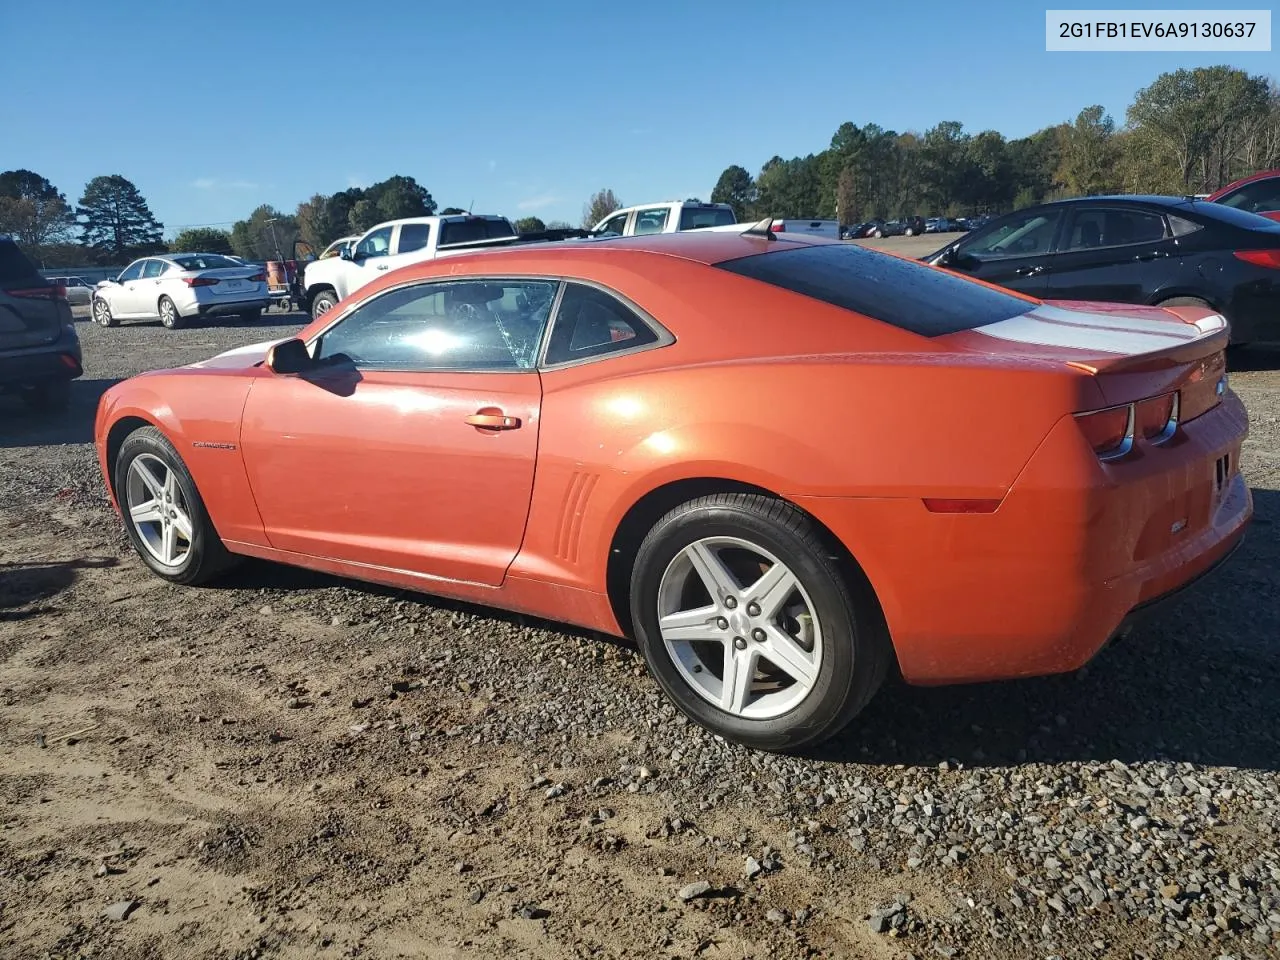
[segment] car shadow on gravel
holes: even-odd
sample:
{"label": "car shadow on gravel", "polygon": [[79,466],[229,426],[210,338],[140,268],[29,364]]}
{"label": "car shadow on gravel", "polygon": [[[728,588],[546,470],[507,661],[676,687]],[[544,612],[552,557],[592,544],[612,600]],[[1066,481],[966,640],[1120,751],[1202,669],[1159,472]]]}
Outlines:
{"label": "car shadow on gravel", "polygon": [[836,762],[934,766],[947,759],[976,767],[1116,759],[1127,762],[1158,760],[1280,771],[1280,537],[1280,491],[1254,488],[1255,523],[1243,545],[1225,565],[1159,608],[1128,637],[1103,650],[1090,665],[1077,673],[1045,678],[940,688],[912,688],[899,681],[888,683],[848,729],[809,755]]}
{"label": "car shadow on gravel", "polygon": [[464,613],[475,616],[610,644],[634,650],[637,646],[629,640],[555,621],[416,591],[348,579],[334,575],[251,558],[247,559],[224,576],[209,584],[205,589],[308,591],[330,588],[342,588],[373,596],[405,601],[436,609]]}
{"label": "car shadow on gravel", "polygon": [[66,411],[47,412],[30,410],[18,396],[0,396],[0,449],[85,443],[92,443],[94,422],[99,401],[103,393],[120,379],[82,379],[72,381],[70,405]]}
{"label": "car shadow on gravel", "polygon": [[[977,767],[1117,759],[1126,762],[1158,760],[1280,771],[1280,640],[1280,491],[1254,488],[1256,518],[1249,537],[1228,563],[1160,608],[1128,637],[1104,650],[1083,670],[1063,676],[960,686],[921,688],[891,680],[843,733],[806,754],[813,759],[842,763],[935,766],[945,760]],[[217,589],[309,591],[338,587],[635,649],[631,641],[497,609],[250,559],[216,584]]]}
{"label": "car shadow on gravel", "polygon": [[86,557],[67,561],[43,563],[12,563],[0,562],[0,622],[25,620],[50,611],[42,604],[72,586],[80,569],[110,567],[119,563],[115,557]]}
{"label": "car shadow on gravel", "polygon": [[1280,370],[1280,345],[1272,344],[1254,345],[1231,351],[1228,356],[1228,370],[1233,373],[1240,372],[1247,372]]}

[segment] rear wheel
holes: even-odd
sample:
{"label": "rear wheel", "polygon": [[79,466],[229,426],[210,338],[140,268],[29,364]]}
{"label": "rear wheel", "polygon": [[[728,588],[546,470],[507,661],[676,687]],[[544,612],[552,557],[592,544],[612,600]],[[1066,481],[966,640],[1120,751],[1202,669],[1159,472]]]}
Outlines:
{"label": "rear wheel", "polygon": [[183,320],[174,303],[168,296],[162,296],[158,302],[158,310],[161,321],[164,326],[169,329],[176,329],[182,326]]}
{"label": "rear wheel", "polygon": [[104,327],[112,327],[117,325],[118,321],[112,314],[109,304],[103,298],[94,298],[92,302],[91,311],[95,322]]}
{"label": "rear wheel", "polygon": [[[1156,305],[1162,307],[1187,306],[1195,306],[1213,310],[1212,305],[1204,299],[1193,297],[1184,296],[1174,297],[1160,302]],[[1248,343],[1235,340],[1233,336],[1228,349],[1234,354],[1238,354],[1242,349],[1247,348]]]}
{"label": "rear wheel", "polygon": [[870,590],[849,581],[811,520],[789,504],[754,494],[720,494],[691,501],[672,510],[651,529],[639,548],[632,574],[631,613],[639,644],[660,685],[682,711],[699,724],[727,738],[762,750],[791,750],[826,739],[842,728],[864,707],[884,679],[890,652]]}
{"label": "rear wheel", "polygon": [[22,399],[27,406],[34,410],[54,412],[66,410],[69,405],[71,388],[69,380],[55,380],[37,384],[22,390]]}
{"label": "rear wheel", "polygon": [[233,565],[235,558],[225,549],[212,524],[192,477],[173,446],[157,428],[149,426],[137,429],[123,441],[114,465],[115,491],[130,539],[142,559],[153,572],[165,579],[182,584],[206,583]]}

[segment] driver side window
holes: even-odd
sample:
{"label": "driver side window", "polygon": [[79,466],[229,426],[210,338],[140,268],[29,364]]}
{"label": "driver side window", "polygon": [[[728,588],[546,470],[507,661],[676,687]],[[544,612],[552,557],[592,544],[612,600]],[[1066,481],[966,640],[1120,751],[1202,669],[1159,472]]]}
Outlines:
{"label": "driver side window", "polygon": [[137,261],[126,268],[117,278],[118,282],[125,282],[138,279],[141,277],[145,261]]}
{"label": "driver side window", "polygon": [[355,252],[356,258],[367,258],[387,255],[389,252],[391,236],[393,227],[388,226],[375,231],[360,241],[356,248]]}
{"label": "driver side window", "polygon": [[358,368],[403,371],[454,370],[532,370],[559,283],[554,281],[510,280],[469,280],[418,284],[389,291],[356,308],[321,336],[313,355],[318,360],[345,358]]}
{"label": "driver side window", "polygon": [[994,224],[978,235],[960,244],[958,253],[984,260],[1012,257],[1043,255],[1051,253],[1055,235],[1062,216],[1062,210],[1047,210],[1012,215],[998,224]]}

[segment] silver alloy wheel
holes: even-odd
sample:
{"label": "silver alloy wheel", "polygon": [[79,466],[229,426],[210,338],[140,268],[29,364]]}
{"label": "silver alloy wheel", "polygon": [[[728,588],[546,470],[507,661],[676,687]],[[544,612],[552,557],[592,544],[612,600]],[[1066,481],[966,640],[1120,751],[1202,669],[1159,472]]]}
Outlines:
{"label": "silver alloy wheel", "polygon": [[167,327],[174,327],[176,320],[176,309],[172,301],[167,298],[162,298],[159,304],[160,317],[163,325]]}
{"label": "silver alloy wheel", "polygon": [[665,647],[682,678],[702,697],[731,715],[752,720],[770,720],[795,708],[809,695],[818,679],[823,657],[823,637],[812,601],[796,575],[772,553],[759,545],[737,537],[709,537],[693,542],[674,557],[664,573],[658,592],[658,625]]}
{"label": "silver alloy wheel", "polygon": [[93,301],[93,312],[95,321],[103,326],[107,326],[110,318],[109,308],[104,300],[96,297]]}
{"label": "silver alloy wheel", "polygon": [[332,310],[335,304],[326,295],[322,295],[316,299],[313,305],[312,314],[313,318],[317,318],[326,314]]}
{"label": "silver alloy wheel", "polygon": [[151,556],[163,565],[175,567],[181,565],[190,553],[193,534],[190,513],[175,473],[165,462],[155,455],[144,453],[139,455],[130,463],[127,475],[125,497],[125,512],[139,539]]}

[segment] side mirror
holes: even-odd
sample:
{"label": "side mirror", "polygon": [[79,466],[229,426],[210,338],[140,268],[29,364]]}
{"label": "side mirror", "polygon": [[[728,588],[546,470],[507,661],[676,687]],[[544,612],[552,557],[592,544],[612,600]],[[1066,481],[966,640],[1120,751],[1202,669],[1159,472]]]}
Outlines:
{"label": "side mirror", "polygon": [[298,374],[312,367],[314,363],[303,340],[293,338],[274,345],[268,352],[265,365],[276,374],[287,375]]}
{"label": "side mirror", "polygon": [[349,247],[342,247],[339,251],[339,256],[341,260],[352,261],[355,259],[353,250]]}

